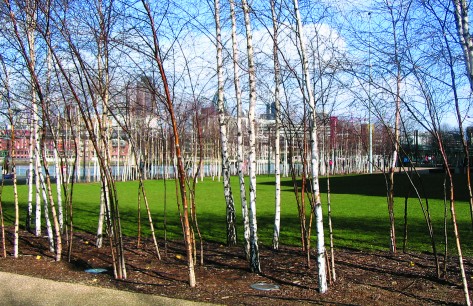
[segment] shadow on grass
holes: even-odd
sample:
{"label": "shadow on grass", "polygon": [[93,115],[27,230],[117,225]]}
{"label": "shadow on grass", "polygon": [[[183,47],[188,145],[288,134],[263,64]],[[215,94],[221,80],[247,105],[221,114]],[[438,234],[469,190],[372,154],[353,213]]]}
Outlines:
{"label": "shadow on grass", "polygon": [[[333,203],[333,222],[336,247],[340,247],[358,249],[387,250],[389,243],[389,220],[387,216],[387,208],[384,215],[377,215],[360,207],[356,214],[345,211],[349,209],[358,210],[355,203],[347,208],[337,208],[337,203]],[[382,174],[337,176],[329,178],[332,194],[348,194],[386,197],[385,179]],[[226,245],[226,226],[225,207],[222,199],[221,209],[198,207],[198,219],[199,227],[205,241]],[[98,221],[99,201],[91,203],[85,199],[75,197],[74,204],[74,226],[76,231],[82,231],[96,234]],[[280,243],[288,245],[301,245],[300,226],[295,204],[291,208],[283,208],[281,227]],[[416,250],[430,252],[431,248],[425,221],[421,218],[409,218],[408,246]],[[259,204],[257,214],[258,224],[258,234],[260,243],[268,247],[272,244],[274,218],[273,208],[261,209],[263,205]],[[136,237],[138,232],[137,209],[131,205],[121,205],[120,212],[122,229],[125,236]],[[430,198],[443,199],[443,174],[430,174],[421,176]],[[166,227],[168,240],[181,240],[183,236],[179,217],[175,208],[168,211]],[[164,217],[162,211],[157,211],[161,203],[154,204],[153,217],[153,222],[158,239],[164,239]],[[399,197],[403,197],[411,187],[404,173],[396,173],[396,193]],[[455,175],[455,181],[458,199],[466,199],[465,177],[461,175]],[[466,221],[459,221],[460,235],[463,241],[472,241],[471,224]],[[265,198],[262,191],[266,187],[267,194],[272,193],[269,186],[274,185],[273,178],[260,177],[257,182],[261,185],[259,203]],[[237,227],[239,243],[243,242],[243,232],[239,199],[235,199],[237,206]],[[5,201],[3,205],[6,222],[11,224],[14,219],[13,203]],[[150,228],[144,208],[141,213],[141,229],[145,237],[150,235]],[[443,241],[442,235],[443,227],[441,221],[435,221],[434,228],[436,235],[436,240],[440,245]],[[400,214],[396,222],[398,246],[402,244],[403,221]],[[288,193],[292,193],[292,182],[289,178],[282,181],[284,193],[292,198]],[[22,203],[20,207],[20,220],[23,224],[26,204]],[[320,182],[323,193],[327,188],[327,178],[321,178]],[[472,247],[464,245],[467,253],[472,254]],[[169,207],[174,207],[175,203],[170,200]],[[224,194],[221,189],[211,191]],[[411,207],[418,204],[412,200]],[[316,234],[313,228],[312,237]],[[219,183],[218,187],[223,189]]]}
{"label": "shadow on grass", "polygon": [[[337,194],[353,194],[373,196],[386,196],[386,180],[383,174],[378,173],[374,174],[364,174],[354,175],[330,176],[330,188],[332,193]],[[440,199],[444,199],[444,175],[435,173],[433,174],[421,174],[419,179],[414,173],[413,180],[422,197]],[[411,196],[415,196],[410,183],[405,173],[395,173],[395,195],[404,197],[411,190]],[[461,174],[454,174],[455,196],[456,200],[464,201],[468,201],[468,194],[466,186],[466,176]],[[289,179],[281,182],[284,191],[288,192],[292,192],[293,182]],[[327,191],[327,177],[321,177],[319,182],[322,193]],[[264,185],[274,185],[274,182],[266,180],[258,183]],[[299,178],[297,186],[301,186],[301,181]]]}
{"label": "shadow on grass", "polygon": [[[332,220],[334,228],[334,242],[336,248],[344,248],[358,250],[389,251],[389,220],[383,216],[375,217],[364,217],[334,216]],[[204,241],[226,245],[226,231],[225,216],[208,212],[198,215],[199,227]],[[417,218],[412,218],[408,222],[407,250],[413,250],[419,252],[433,253],[425,220]],[[294,216],[283,215],[281,221],[280,244],[295,246],[301,245],[299,219]],[[260,214],[257,218],[258,226],[258,235],[260,246],[272,246],[274,217]],[[182,239],[182,230],[177,216],[168,216],[167,235],[168,239]],[[435,241],[438,251],[444,249],[443,225],[441,219],[433,223]],[[473,235],[469,229],[471,224],[467,221],[459,221],[460,235],[463,241],[469,241],[473,240]],[[396,225],[398,249],[402,250],[404,224],[402,220],[398,220]],[[237,220],[237,235],[239,244],[243,244],[243,229],[241,220]],[[448,240],[450,252],[455,253],[455,242],[452,236],[453,231],[449,224],[448,232],[450,236]],[[157,237],[162,240],[164,236],[163,224],[156,220],[155,224]],[[473,251],[468,244],[463,244],[465,254],[471,255]],[[143,235],[150,235],[148,224],[143,224]],[[312,229],[312,245],[315,245],[316,237],[315,229]],[[132,232],[126,231],[125,236],[136,236],[136,231]],[[131,220],[126,220],[122,223],[126,229]],[[325,238],[328,246],[328,229],[325,230]]]}

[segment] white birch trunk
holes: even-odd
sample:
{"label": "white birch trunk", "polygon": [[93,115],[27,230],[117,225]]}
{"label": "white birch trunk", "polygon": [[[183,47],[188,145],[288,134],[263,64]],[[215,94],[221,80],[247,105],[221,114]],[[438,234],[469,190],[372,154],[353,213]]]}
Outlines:
{"label": "white birch trunk", "polygon": [[256,74],[254,60],[254,55],[252,41],[252,32],[251,28],[248,4],[246,0],[242,0],[242,4],[244,13],[245,25],[247,42],[248,62],[250,97],[249,109],[248,113],[249,125],[249,168],[250,184],[249,188],[250,194],[249,217],[250,231],[250,267],[251,271],[261,273],[259,254],[256,213],[256,132],[255,112],[256,100]]}
{"label": "white birch trunk", "polygon": [[220,23],[220,4],[219,0],[214,0],[215,15],[217,58],[218,98],[218,115],[220,135],[221,145],[222,171],[223,177],[224,193],[226,204],[226,214],[227,236],[227,245],[235,245],[237,242],[236,224],[236,217],[233,196],[230,181],[230,174],[228,153],[227,127],[226,123],[224,103],[224,95],[223,64],[222,47]]}
{"label": "white birch trunk", "polygon": [[245,256],[249,261],[250,247],[250,232],[248,212],[245,183],[243,168],[244,155],[243,150],[243,142],[242,121],[241,117],[242,113],[241,90],[240,86],[239,59],[237,45],[236,20],[235,7],[234,0],[230,0],[230,5],[232,25],[232,49],[233,57],[234,81],[237,105],[237,168],[239,179],[242,214],[244,229]]}
{"label": "white birch trunk", "polygon": [[64,224],[63,208],[62,195],[62,172],[61,165],[59,161],[60,157],[59,158],[57,148],[55,145],[54,152],[55,163],[56,177],[56,186],[57,200],[58,214],[59,228],[61,233],[63,232]]}
{"label": "white birch trunk", "polygon": [[298,0],[293,0],[296,21],[297,23],[297,34],[299,38],[301,56],[306,89],[309,101],[309,108],[311,112],[310,142],[311,144],[311,160],[312,188],[314,203],[315,222],[317,238],[317,254],[318,270],[319,292],[324,294],[327,290],[326,267],[325,249],[324,236],[324,232],[322,216],[322,208],[320,195],[319,178],[319,167],[318,163],[319,159],[317,137],[317,126],[316,121],[317,117],[314,98],[310,82],[310,78],[305,48],[305,37],[303,31],[302,22],[300,14]]}
{"label": "white birch trunk", "polygon": [[[14,232],[14,249],[13,253],[15,258],[17,258],[19,254],[19,210],[18,191],[17,184],[16,171],[15,160],[14,162],[15,155],[15,151],[14,146],[12,146],[11,155],[12,169],[13,179],[14,199],[15,211]],[[14,128],[12,124],[12,135],[14,132]],[[14,135],[12,138],[14,144]]]}
{"label": "white birch trunk", "polygon": [[[28,199],[26,227],[29,231],[31,228],[32,208],[33,192],[33,185],[32,181],[33,175],[33,148],[36,135],[34,132],[35,125],[37,125],[37,120],[35,121],[37,115],[33,114],[30,130],[29,159],[29,165],[27,177],[28,183]],[[27,20],[28,24],[27,38],[28,40],[29,52],[30,58],[34,67],[36,56],[35,50],[35,46],[34,29],[36,21],[36,14],[30,14],[36,10],[34,10],[32,2],[28,1],[27,5],[29,11]],[[33,86],[31,86],[31,102],[34,110],[37,103],[36,96],[36,92]]]}
{"label": "white birch trunk", "polygon": [[103,229],[105,214],[105,197],[103,188],[101,188],[100,206],[99,211],[99,216],[97,229],[96,246],[97,248],[101,248],[103,243]]}
{"label": "white birch trunk", "polygon": [[30,128],[30,135],[29,140],[30,138],[29,151],[29,163],[27,176],[28,190],[28,197],[27,216],[26,225],[28,230],[32,229],[31,228],[32,210],[33,210],[32,206],[33,196],[33,187],[34,155],[34,145],[37,140],[36,136],[37,122],[37,117],[35,109],[36,103],[36,95],[33,88],[31,94],[33,111],[32,120]]}
{"label": "white birch trunk", "polygon": [[284,151],[285,149],[284,158],[284,177],[288,177],[288,167],[289,169],[288,160],[288,144],[286,136],[284,136]]}
{"label": "white birch trunk", "polygon": [[[29,157],[27,177],[28,192],[27,217],[26,224],[27,230],[31,231],[33,208],[32,209],[33,196],[33,187],[34,155],[34,146],[33,144],[35,140],[34,133],[34,126],[33,119],[30,126],[29,149]],[[34,101],[31,102],[35,103]]]}
{"label": "white birch trunk", "polygon": [[[40,160],[39,154],[40,154],[39,150],[38,127],[38,121],[36,120],[34,125],[35,131],[35,141],[34,156],[35,162],[34,160],[35,186],[35,203],[36,207],[35,218],[35,234],[37,237],[41,236],[41,192],[40,177],[41,173]],[[33,116],[37,116],[35,111]],[[35,104],[33,107],[35,108]]]}
{"label": "white birch trunk", "polygon": [[41,192],[43,199],[44,217],[46,225],[46,230],[49,243],[50,251],[54,252],[55,248],[54,243],[54,236],[50,219],[49,212],[49,204],[47,195],[46,186],[42,172],[40,172],[38,176],[39,176],[39,183],[41,187]]}
{"label": "white birch trunk", "polygon": [[463,0],[452,0],[454,7],[454,12],[455,22],[458,34],[458,38],[462,49],[467,73],[470,85],[470,89],[473,90],[473,42],[471,36],[469,32],[469,16],[468,11],[469,5],[469,1]]}
{"label": "white birch trunk", "polygon": [[41,182],[42,174],[40,156],[41,152],[40,150],[39,129],[38,108],[38,104],[35,98],[33,105],[33,123],[34,143],[33,141],[34,149],[34,168],[36,192],[35,193],[36,197],[35,228],[35,234],[38,238],[41,234],[41,188]]}
{"label": "white birch trunk", "polygon": [[[14,258],[17,258],[19,254],[19,206],[17,184],[16,172],[15,159],[15,125],[14,116],[11,103],[10,96],[9,78],[7,69],[4,67],[5,76],[6,92],[8,108],[8,118],[11,125],[10,142],[11,143],[8,154],[10,158],[13,178],[14,204],[15,213],[14,224],[14,233],[13,250],[13,254]],[[2,187],[3,185],[3,179],[2,181]],[[4,179],[4,177],[1,178]]]}
{"label": "white birch trunk", "polygon": [[280,68],[278,54],[278,24],[276,18],[275,4],[273,0],[271,0],[271,8],[273,28],[273,50],[274,72],[274,76],[275,88],[274,97],[276,112],[275,117],[276,121],[275,140],[275,216],[274,220],[273,243],[273,249],[279,249],[279,241],[281,216],[281,199],[280,194],[281,186],[280,163],[280,116],[279,112],[280,104],[279,96],[280,76]]}
{"label": "white birch trunk", "polygon": [[[45,169],[46,176],[46,180],[42,179],[43,196],[48,200],[44,203],[49,202],[49,206],[54,227],[54,237],[56,238],[56,242],[54,250],[55,254],[55,260],[60,262],[62,254],[62,250],[61,231],[60,233],[58,218],[53,196],[51,185],[51,180],[50,175],[48,171],[48,166],[46,157],[46,153],[44,150],[44,146],[42,146],[43,151],[42,152],[42,162]],[[42,104],[43,116],[48,116],[44,112],[45,108],[44,104]]]}

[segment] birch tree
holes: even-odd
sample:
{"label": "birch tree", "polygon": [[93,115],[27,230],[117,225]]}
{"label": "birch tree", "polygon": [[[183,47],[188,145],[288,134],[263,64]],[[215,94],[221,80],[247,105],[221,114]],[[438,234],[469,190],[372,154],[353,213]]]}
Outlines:
{"label": "birch tree", "polygon": [[[32,180],[33,176],[33,159],[34,153],[33,149],[37,140],[37,134],[34,132],[37,132],[37,114],[32,114],[32,120],[30,126],[30,139],[29,152],[30,156],[29,163],[29,167],[27,175],[28,177],[28,198],[26,222],[26,228],[29,232],[31,230],[32,208],[33,188],[33,184]],[[36,8],[32,7],[33,1],[28,1],[26,8],[28,12],[27,17],[27,35],[28,43],[30,47],[29,54],[33,62],[35,62],[35,49],[34,32],[36,17],[35,9]],[[31,105],[33,112],[37,111],[37,103],[35,90],[32,86],[30,90],[31,101]]]}
{"label": "birch tree", "polygon": [[274,82],[275,89],[274,89],[275,117],[276,121],[275,126],[275,212],[273,238],[273,249],[279,249],[279,242],[281,215],[281,186],[280,163],[280,66],[278,52],[279,54],[278,41],[278,29],[279,27],[276,15],[275,0],[270,0],[271,9],[271,13],[273,28],[273,48]]}
{"label": "birch tree", "polygon": [[302,66],[305,83],[305,89],[307,93],[311,122],[310,122],[311,168],[312,179],[311,183],[313,202],[313,212],[316,218],[317,252],[319,292],[324,293],[327,291],[326,266],[324,233],[320,192],[318,170],[319,172],[319,158],[317,138],[317,117],[314,98],[311,87],[309,69],[306,54],[305,36],[304,36],[298,0],[293,0],[295,18],[296,20],[296,34],[299,40],[301,60],[302,60]]}
{"label": "birch tree", "polygon": [[396,252],[396,238],[395,227],[394,204],[394,174],[398,160],[400,132],[400,119],[401,87],[401,82],[402,78],[401,73],[401,61],[399,53],[399,45],[397,29],[397,24],[399,21],[400,16],[396,16],[392,6],[388,3],[387,3],[392,25],[394,48],[394,62],[396,70],[396,81],[395,104],[395,112],[394,133],[393,138],[394,150],[392,156],[392,161],[389,172],[388,210],[390,223],[390,251],[395,254]]}
{"label": "birch tree", "polygon": [[[2,100],[5,100],[7,109],[6,114],[10,127],[10,135],[8,135],[9,139],[9,145],[7,155],[5,159],[10,162],[11,172],[13,179],[14,207],[14,220],[13,255],[14,258],[18,258],[19,254],[19,205],[17,184],[15,160],[15,123],[16,125],[15,119],[16,113],[12,97],[10,83],[9,73],[2,56],[1,61],[3,78],[3,84],[5,88],[2,92]],[[2,178],[2,187],[3,187],[5,176],[10,169],[3,169]],[[3,228],[3,211],[2,213],[2,226]],[[3,235],[3,241],[4,239],[4,233]]]}
{"label": "birch tree", "polygon": [[473,43],[470,32],[469,27],[469,9],[470,5],[469,1],[465,0],[452,0],[454,8],[454,14],[457,32],[458,34],[458,41],[463,51],[463,57],[467,75],[470,85],[470,90],[473,91]]}
{"label": "birch tree", "polygon": [[[69,51],[66,58],[64,54],[59,54],[60,50],[52,47],[53,42],[47,39],[47,29],[38,27],[37,31],[50,49],[58,74],[72,99],[76,104],[85,127],[94,148],[100,170],[102,184],[109,186],[107,202],[109,210],[107,224],[115,279],[126,279],[126,270],[117,193],[115,188],[110,166],[110,160],[107,152],[102,151],[101,148],[108,148],[107,141],[102,130],[102,123],[100,113],[101,101],[106,100],[106,93],[109,89],[109,82],[105,79],[97,78],[88,67],[88,64],[82,53],[83,51],[78,46],[80,39],[75,40],[71,28],[77,20],[69,19],[66,27],[63,19],[58,17],[58,12],[54,10],[42,10],[50,26],[55,28],[57,37],[61,39],[62,46]],[[76,85],[75,80],[71,76],[70,69],[66,69],[64,63],[69,60],[68,68],[74,69],[80,85]],[[108,29],[105,35],[100,35],[102,39],[110,39],[108,30],[110,25],[107,20],[107,25],[102,25]],[[95,132],[94,124],[100,128],[100,134]],[[112,5],[105,8],[99,7],[105,10],[113,10]],[[88,105],[89,97],[92,103]],[[110,19],[110,14],[105,15]]]}
{"label": "birch tree", "polygon": [[[428,51],[434,53],[424,59],[435,58],[436,54],[443,57],[443,61],[432,60],[432,69],[428,73],[421,68],[419,64],[426,65],[419,60],[414,59],[415,49],[409,52],[410,63],[420,91],[427,107],[428,115],[424,119],[414,105],[407,106],[409,110],[421,125],[433,135],[440,151],[446,174],[445,191],[448,190],[451,218],[461,276],[466,305],[471,305],[468,287],[468,282],[465,269],[462,249],[457,221],[455,191],[458,186],[454,186],[453,174],[449,166],[451,162],[446,152],[447,145],[441,131],[440,122],[442,107],[441,98],[446,99],[450,104],[453,96],[454,109],[462,142],[463,151],[467,160],[466,165],[467,188],[470,202],[470,216],[471,214],[472,196],[469,163],[469,148],[464,136],[461,106],[467,109],[470,105],[467,98],[460,104],[461,94],[459,88],[463,78],[458,76],[456,56],[460,51],[455,49],[451,39],[452,34],[448,29],[452,21],[449,10],[441,3],[422,3],[421,8],[425,8],[424,15],[433,21],[429,23],[430,28],[425,30],[425,35],[430,36],[433,30],[442,34],[435,38],[437,48]],[[415,47],[422,49],[422,36]],[[441,68],[445,65],[450,74],[445,75]],[[425,25],[418,25],[424,31]],[[419,33],[423,31],[415,31],[416,38]],[[454,23],[458,22],[456,15]]]}
{"label": "birch tree", "polygon": [[[4,177],[5,173],[2,166],[2,174],[1,172],[2,181],[0,187],[0,219],[2,252],[4,258],[7,256],[6,249],[6,238],[5,231],[4,214],[2,198],[4,183],[5,182]],[[8,105],[4,105],[4,100],[9,99],[9,95],[8,88],[9,90],[8,75],[8,71],[7,71],[3,56],[0,53],[0,61],[2,69],[2,73],[0,75],[2,75],[1,79],[2,86],[2,90],[0,90],[0,104],[2,108]]]}
{"label": "birch tree", "polygon": [[[470,90],[473,91],[473,43],[469,28],[469,5],[468,1],[462,0],[453,0],[455,23],[457,31],[458,40],[463,52],[463,60],[466,67],[467,76],[470,86]],[[457,120],[459,124],[459,130],[461,137],[465,156],[470,156],[470,149],[463,134],[464,134],[463,125],[463,120],[458,102],[458,95],[455,91],[455,107],[457,115]],[[470,158],[465,159],[467,163],[466,165],[467,185],[470,199],[470,214],[472,225],[473,227],[473,193],[471,183],[471,171]],[[453,67],[453,61],[450,66],[452,73],[454,72]],[[454,91],[456,89],[456,85],[454,82],[452,85]],[[449,50],[450,58],[452,52]],[[430,11],[434,12],[433,7]],[[448,43],[447,39],[444,40]],[[445,11],[449,11],[446,8]]]}
{"label": "birch tree", "polygon": [[246,35],[248,64],[249,86],[249,108],[248,112],[249,130],[249,175],[250,179],[249,186],[250,201],[249,208],[250,242],[250,268],[252,272],[261,272],[260,264],[258,240],[257,230],[256,209],[256,127],[255,109],[256,105],[256,73],[254,60],[254,56],[251,25],[250,18],[250,7],[246,0],[242,0],[242,5],[244,16]]}
{"label": "birch tree", "polygon": [[215,18],[216,38],[217,56],[216,54],[217,65],[217,75],[218,85],[217,97],[218,115],[220,130],[221,148],[222,166],[224,193],[226,203],[227,233],[227,245],[235,245],[237,241],[235,208],[232,191],[230,183],[230,168],[228,156],[228,150],[227,127],[225,115],[224,96],[223,64],[221,31],[220,18],[220,4],[219,0],[214,0]]}
{"label": "birch tree", "polygon": [[170,118],[173,130],[175,155],[177,158],[177,165],[180,194],[182,203],[181,217],[181,221],[186,249],[189,283],[190,287],[196,287],[196,281],[194,267],[194,253],[193,249],[194,245],[192,239],[189,219],[190,215],[185,183],[186,177],[181,150],[178,127],[174,111],[174,107],[161,57],[157,31],[152,13],[149,4],[144,0],[142,0],[142,4],[146,11],[146,13],[152,35],[153,43],[151,47],[154,60],[159,69],[165,93],[165,101]]}
{"label": "birch tree", "polygon": [[249,260],[250,252],[250,234],[248,210],[244,174],[243,170],[244,158],[243,130],[242,129],[242,103],[239,67],[239,55],[238,57],[236,18],[235,5],[234,0],[230,0],[230,9],[232,25],[232,49],[233,59],[234,81],[237,109],[237,162],[239,182],[242,213],[242,217],[244,228],[244,241],[245,245],[244,249],[247,260]]}
{"label": "birch tree", "polygon": [[[51,132],[51,123],[49,119],[46,102],[46,97],[44,88],[40,82],[38,73],[35,66],[35,56],[32,57],[29,51],[34,47],[29,44],[33,42],[29,40],[25,43],[22,36],[19,22],[15,14],[14,8],[8,0],[5,0],[4,2],[9,13],[10,21],[13,31],[14,39],[18,49],[26,65],[31,82],[36,94],[39,98],[45,131]],[[54,233],[56,242],[55,249],[56,260],[58,261],[61,259],[62,247],[61,235],[57,215],[57,209],[55,206],[51,187],[51,183],[49,173],[47,167],[44,168],[46,180],[47,196],[49,201],[49,205],[54,224]],[[47,165],[45,156],[43,153],[42,158],[43,165]]]}

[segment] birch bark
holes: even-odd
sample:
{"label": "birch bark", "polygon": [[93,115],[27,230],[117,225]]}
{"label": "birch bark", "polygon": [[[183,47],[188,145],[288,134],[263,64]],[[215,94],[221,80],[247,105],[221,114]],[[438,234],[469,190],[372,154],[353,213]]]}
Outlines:
{"label": "birch bark", "polygon": [[36,207],[35,216],[35,234],[38,238],[41,234],[41,196],[40,192],[41,188],[40,175],[42,176],[39,153],[40,155],[39,144],[38,121],[37,111],[38,111],[36,102],[33,106],[33,113],[34,139],[34,148],[33,152],[34,158],[34,174],[35,183],[34,181],[35,187],[35,203]]}
{"label": "birch bark", "polygon": [[58,215],[59,229],[61,233],[63,232],[64,224],[63,208],[62,193],[62,172],[61,168],[60,155],[59,157],[57,146],[55,146],[54,151],[55,174],[56,176],[56,193],[57,199]]}
{"label": "birch bark", "polygon": [[[29,159],[29,165],[27,177],[28,181],[28,205],[26,225],[27,230],[31,229],[32,208],[33,192],[33,184],[32,180],[33,176],[33,156],[34,141],[37,141],[36,134],[34,134],[35,130],[35,125],[37,125],[37,116],[35,112],[35,107],[37,102],[36,97],[36,93],[34,88],[32,85],[30,94],[33,111],[32,120],[30,130]],[[34,13],[30,13],[31,11],[34,12],[31,1],[28,1],[27,6],[27,10],[29,11],[28,15],[27,23],[28,21],[27,30],[27,36],[29,48],[29,55],[33,62],[35,61],[35,41],[34,37],[35,15]]]}
{"label": "birch bark", "polygon": [[256,121],[255,116],[256,98],[256,73],[254,61],[254,55],[252,37],[252,32],[250,20],[249,6],[247,0],[242,0],[242,4],[243,8],[247,43],[247,48],[249,83],[249,89],[250,89],[248,118],[249,122],[249,169],[250,183],[249,189],[250,197],[249,214],[250,236],[250,267],[251,271],[259,273],[261,272],[259,253],[257,229],[256,210],[256,168],[257,164],[256,159]]}
{"label": "birch bark", "polygon": [[218,103],[218,114],[220,134],[221,143],[222,173],[223,177],[224,193],[226,204],[227,241],[227,245],[234,245],[237,243],[236,220],[234,201],[230,181],[230,168],[228,156],[228,150],[227,127],[225,115],[224,97],[223,64],[220,17],[220,4],[219,0],[214,1],[215,16],[216,38],[217,56],[216,54],[217,64],[218,92],[217,91]]}
{"label": "birch bark", "polygon": [[322,216],[322,208],[320,194],[319,179],[318,175],[319,169],[319,159],[317,137],[317,117],[314,98],[311,87],[308,65],[306,54],[305,37],[303,32],[302,21],[299,8],[298,0],[293,0],[295,16],[297,24],[296,33],[299,39],[301,59],[302,59],[303,71],[306,89],[308,98],[311,122],[310,131],[311,157],[312,186],[313,200],[313,208],[316,220],[317,248],[318,275],[319,287],[319,292],[324,294],[327,290],[326,269],[325,247],[324,238],[324,232]]}
{"label": "birch bark", "polygon": [[[7,105],[7,114],[8,120],[10,124],[10,137],[8,145],[7,143],[8,154],[5,158],[6,160],[10,159],[11,165],[11,173],[13,176],[14,205],[15,214],[14,217],[14,231],[13,250],[13,254],[14,258],[18,258],[19,254],[19,208],[18,195],[16,174],[15,157],[15,127],[14,114],[11,96],[10,91],[10,83],[8,70],[6,68],[2,57],[2,69],[5,74],[5,98]],[[8,174],[9,168],[3,169],[3,174]],[[4,183],[4,175],[2,175],[2,188]],[[2,223],[3,221],[3,211],[2,213]],[[1,232],[4,232],[3,228]]]}
{"label": "birch bark", "polygon": [[[453,0],[455,7],[455,19],[459,40],[464,54],[464,58],[471,90],[473,90],[473,42],[469,30],[469,24],[468,3],[464,0]],[[465,156],[470,156],[469,151],[469,146],[464,135],[463,124],[462,122],[460,108],[458,104],[453,66],[453,64],[450,64],[450,68],[452,77],[452,83],[454,91],[455,101],[455,107],[457,115],[457,120],[459,123],[459,129]],[[473,227],[473,193],[471,183],[470,159],[467,157],[465,168],[466,168],[467,182],[467,186],[469,194],[470,208],[470,215]],[[448,48],[450,58],[452,58],[450,48]],[[445,41],[447,42],[447,38],[445,37]]]}
{"label": "birch bark", "polygon": [[470,34],[469,29],[469,15],[468,11],[469,5],[469,1],[463,0],[452,0],[454,7],[454,14],[456,27],[460,44],[463,51],[463,55],[465,63],[467,75],[469,80],[470,86],[470,90],[473,90],[473,41]]}
{"label": "birch bark", "polygon": [[275,90],[274,95],[275,107],[276,111],[275,118],[275,186],[275,213],[273,239],[273,248],[278,250],[279,242],[281,215],[281,198],[280,194],[281,188],[280,159],[280,65],[278,55],[278,25],[275,7],[275,1],[271,0],[271,11],[273,27],[273,51],[274,73]]}
{"label": "birch bark", "polygon": [[242,109],[241,92],[239,66],[239,60],[237,44],[236,21],[235,5],[234,0],[230,0],[230,9],[232,25],[232,49],[233,57],[234,79],[234,83],[237,107],[237,168],[239,180],[242,215],[244,230],[244,245],[245,255],[248,261],[249,260],[250,248],[250,233],[248,211],[243,164],[244,162],[244,152],[242,124]]}

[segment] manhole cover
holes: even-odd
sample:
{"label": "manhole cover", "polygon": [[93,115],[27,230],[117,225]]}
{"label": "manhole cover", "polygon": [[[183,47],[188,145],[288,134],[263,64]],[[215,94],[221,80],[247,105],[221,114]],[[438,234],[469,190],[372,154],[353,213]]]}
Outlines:
{"label": "manhole cover", "polygon": [[85,272],[94,274],[98,274],[102,273],[107,272],[107,269],[101,268],[92,268],[84,270]]}
{"label": "manhole cover", "polygon": [[258,290],[268,291],[275,290],[279,290],[279,286],[274,284],[270,284],[261,282],[259,283],[255,283],[250,286],[252,288]]}

